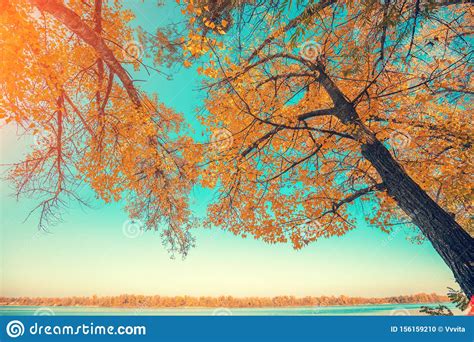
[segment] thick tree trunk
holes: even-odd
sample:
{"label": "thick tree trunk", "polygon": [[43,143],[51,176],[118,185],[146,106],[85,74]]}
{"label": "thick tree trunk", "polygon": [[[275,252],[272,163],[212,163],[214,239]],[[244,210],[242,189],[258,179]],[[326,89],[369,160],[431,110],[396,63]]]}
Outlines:
{"label": "thick tree trunk", "polygon": [[472,297],[474,293],[474,239],[455,221],[453,217],[442,208],[410,177],[382,143],[378,140],[373,132],[362,123],[358,114],[352,103],[348,100],[337,86],[325,72],[323,66],[319,66],[315,68],[320,74],[320,81],[332,99],[337,112],[336,116],[346,125],[352,128],[354,136],[361,144],[362,155],[372,164],[379,174],[388,193],[405,213],[409,215],[452,271],[456,280],[468,298]]}
{"label": "thick tree trunk", "polygon": [[402,210],[409,215],[453,272],[455,279],[469,299],[474,293],[474,239],[456,222],[452,216],[445,211],[421,189],[401,167],[382,143],[377,140],[362,145],[362,154],[375,167],[382,179],[389,195],[394,198]]}

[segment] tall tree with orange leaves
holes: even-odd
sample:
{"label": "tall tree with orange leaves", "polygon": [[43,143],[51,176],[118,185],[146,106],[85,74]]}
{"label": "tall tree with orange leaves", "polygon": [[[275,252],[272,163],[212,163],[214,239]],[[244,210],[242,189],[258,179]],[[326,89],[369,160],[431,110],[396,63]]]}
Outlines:
{"label": "tall tree with orange leaves", "polygon": [[350,209],[355,200],[365,201],[372,209],[366,220],[387,232],[404,216],[422,231],[417,239],[428,239],[449,267],[466,295],[472,296],[474,291],[474,245],[472,235],[472,98],[473,92],[471,80],[473,51],[471,41],[472,6],[461,1],[367,1],[323,1],[274,2],[187,1],[183,10],[189,14],[189,31],[202,36],[200,50],[183,49],[190,63],[206,52],[209,59],[199,70],[209,78],[204,85],[209,95],[206,105],[209,113],[202,116],[202,122],[219,138],[214,141],[225,146],[207,155],[207,171],[202,178],[203,184],[210,187],[219,186],[219,198],[209,209],[209,222],[241,236],[251,235],[271,243],[291,242],[297,249],[322,237],[339,236],[356,227]]}

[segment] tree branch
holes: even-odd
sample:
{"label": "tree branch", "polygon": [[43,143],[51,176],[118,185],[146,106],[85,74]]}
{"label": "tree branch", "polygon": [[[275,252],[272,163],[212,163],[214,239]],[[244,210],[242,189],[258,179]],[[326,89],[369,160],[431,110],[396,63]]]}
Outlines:
{"label": "tree branch", "polygon": [[95,50],[101,58],[108,66],[120,79],[130,98],[136,106],[141,106],[141,102],[139,94],[127,72],[116,58],[111,50],[106,44],[103,38],[99,35],[94,30],[84,23],[80,16],[66,6],[61,2],[57,0],[29,0],[29,2],[40,10],[50,14],[67,27],[86,43],[95,49]]}

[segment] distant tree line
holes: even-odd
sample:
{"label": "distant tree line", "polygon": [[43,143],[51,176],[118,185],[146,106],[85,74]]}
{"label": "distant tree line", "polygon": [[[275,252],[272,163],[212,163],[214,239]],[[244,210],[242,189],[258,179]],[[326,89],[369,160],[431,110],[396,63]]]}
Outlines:
{"label": "distant tree line", "polygon": [[152,308],[163,307],[272,307],[311,306],[353,305],[374,304],[394,304],[417,303],[440,303],[449,301],[447,296],[435,294],[418,293],[418,294],[378,298],[350,297],[344,295],[336,296],[323,296],[317,297],[309,296],[303,297],[287,296],[265,297],[242,297],[238,298],[230,296],[222,296],[216,297],[202,296],[198,297],[188,296],[161,296],[157,295],[151,296],[125,294],[117,296],[108,296],[100,297],[96,295],[88,297],[38,297],[34,298],[26,297],[11,298],[7,297],[0,297],[0,305],[45,306],[88,306],[111,307],[148,307]]}

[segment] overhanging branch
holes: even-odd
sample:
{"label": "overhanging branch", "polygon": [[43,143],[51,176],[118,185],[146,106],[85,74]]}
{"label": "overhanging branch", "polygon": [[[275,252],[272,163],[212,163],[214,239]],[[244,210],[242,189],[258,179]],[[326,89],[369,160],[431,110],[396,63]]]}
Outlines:
{"label": "overhanging branch", "polygon": [[94,48],[102,60],[106,63],[113,73],[118,76],[132,101],[137,106],[141,106],[141,103],[138,91],[133,84],[133,82],[119,61],[117,60],[112,51],[106,44],[102,37],[85,23],[84,23],[79,15],[64,5],[61,1],[55,0],[29,0],[29,2],[40,10],[50,14],[67,27],[87,44]]}

